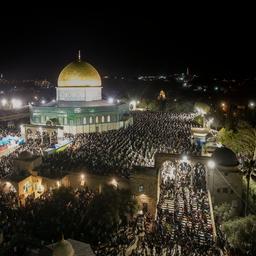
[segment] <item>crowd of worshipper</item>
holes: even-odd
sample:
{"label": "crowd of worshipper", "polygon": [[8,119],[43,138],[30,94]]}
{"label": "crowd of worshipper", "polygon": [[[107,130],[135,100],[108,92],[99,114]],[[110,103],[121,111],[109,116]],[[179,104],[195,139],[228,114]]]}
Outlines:
{"label": "crowd of worshipper", "polygon": [[[45,192],[40,198],[35,199],[31,197],[26,198],[25,204],[22,204],[16,193],[11,191],[7,192],[0,188],[0,254],[17,256],[18,255],[27,255],[35,247],[39,248],[50,243],[54,243],[61,232],[65,233],[66,238],[71,238],[81,241],[88,242],[88,234],[85,233],[86,227],[89,221],[88,208],[90,204],[98,193],[98,191],[93,191],[84,186],[79,188],[70,190],[73,196],[65,197],[65,194],[54,198],[54,191]],[[127,222],[122,224],[113,234],[101,234],[106,236],[107,241],[100,241],[99,236],[95,237],[97,243],[91,245],[96,255],[100,256],[109,255],[124,255],[131,244],[135,243],[136,234],[138,234],[142,227],[140,217],[130,218]],[[24,239],[17,242],[18,237],[24,237]]]}
{"label": "crowd of worshipper", "polygon": [[38,130],[33,133],[30,129],[27,129],[27,139],[31,140],[35,140],[39,143],[37,144],[46,145],[50,147],[55,144],[57,144],[57,132],[55,131],[51,132],[51,135],[49,132],[42,130]]}
{"label": "crowd of worshipper", "polygon": [[[14,167],[14,159],[18,158],[21,152],[26,151],[30,152],[33,155],[43,155],[43,150],[51,146],[57,142],[57,134],[56,132],[51,135],[51,139],[47,132],[41,131],[43,132],[37,131],[34,134],[28,130],[26,143],[22,142],[22,143],[15,142],[15,145],[11,145],[11,142],[0,147],[2,154],[0,161],[0,179],[6,178],[10,175],[15,174],[16,171]],[[14,137],[21,140],[21,134],[19,129],[13,128],[9,128],[1,128],[0,133],[0,141],[3,140],[9,136]],[[8,149],[13,146],[13,150],[9,151]],[[8,153],[4,154],[4,152],[5,151]]]}
{"label": "crowd of worshipper", "polygon": [[52,155],[44,159],[43,164],[40,169],[42,175],[48,175],[53,174],[59,171],[64,172],[76,168],[78,169],[86,167],[87,171],[91,171],[97,174],[103,174],[116,173],[123,176],[129,176],[134,166],[143,166],[150,167],[154,166],[154,155],[157,153],[184,153],[199,154],[200,148],[194,145],[191,140],[191,126],[196,126],[193,120],[195,114],[179,114],[159,112],[160,113],[146,112],[137,112],[133,114],[134,120],[134,124],[126,128],[106,132],[98,133],[71,135],[66,135],[73,139],[72,145],[63,153]]}
{"label": "crowd of worshipper", "polygon": [[[28,139],[26,143],[17,146],[12,149],[14,150],[5,155],[2,155],[0,159],[0,179],[6,178],[11,175],[15,174],[18,170],[17,171],[14,167],[14,160],[18,158],[21,152],[25,151],[29,152],[33,155],[42,155],[42,150],[48,147],[48,143],[46,143],[42,144],[40,139]],[[20,136],[19,132],[16,134]]]}
{"label": "crowd of worshipper", "polygon": [[[213,229],[211,220],[205,176],[205,167],[201,164],[191,165],[186,162],[166,162],[161,171],[161,182],[159,203],[157,209],[157,217],[155,221],[148,213],[131,220],[116,233],[108,244],[99,244],[94,248],[96,255],[125,255],[129,250],[129,255],[135,256],[142,255],[164,255],[181,256],[219,255],[218,249],[214,247],[213,234]],[[134,166],[153,166],[155,152],[170,153],[198,154],[200,149],[191,143],[190,136],[190,128],[195,125],[193,121],[193,114],[181,114],[140,112],[134,114],[134,125],[127,128],[103,133],[81,134],[75,136],[67,135],[73,141],[70,147],[64,152],[44,158],[40,171],[49,174],[67,171],[84,166],[95,173],[104,174],[115,172],[128,177]],[[84,218],[87,205],[96,194],[87,188],[81,188],[73,191],[77,199],[74,203],[67,203],[61,216],[45,210],[52,203],[52,192],[47,192],[37,199],[27,198],[25,206],[20,207],[20,203],[16,194],[12,192],[7,193],[0,190],[0,235],[2,230],[4,237],[3,247],[10,247],[9,243],[13,234],[19,233],[31,237],[39,237],[43,243],[61,229],[67,230],[68,237],[84,241],[86,234],[82,232],[83,223],[89,221]],[[27,150],[34,154],[41,154],[43,147],[49,146],[49,140],[43,140],[39,133],[35,141],[32,137],[23,145],[5,158],[0,158],[0,177],[7,175],[12,169],[13,159],[18,156],[20,152]],[[25,249],[14,246],[10,255],[19,255],[19,250]],[[60,204],[56,204],[52,208],[61,213]],[[49,229],[41,228],[50,222]],[[6,168],[2,168],[3,163],[7,163]]]}
{"label": "crowd of worshipper", "polygon": [[7,128],[1,128],[0,131],[0,141],[5,141],[5,143],[2,143],[0,147],[0,152],[2,156],[1,155],[0,162],[0,179],[6,176],[12,172],[13,170],[13,164],[12,160],[14,156],[12,155],[5,156],[4,152],[8,149],[9,145],[10,142],[7,142],[6,139],[8,136],[17,137],[19,138],[20,137],[20,133],[18,129],[13,128],[9,128],[5,127]]}
{"label": "crowd of worshipper", "polygon": [[214,246],[213,229],[210,213],[210,209],[206,187],[205,168],[200,162],[192,166],[186,162],[166,162],[163,166],[161,177],[160,196],[157,208],[157,218],[154,232],[146,233],[137,245],[132,255],[134,256],[143,255],[171,255],[175,256],[210,255],[220,255],[219,249]]}
{"label": "crowd of worshipper", "polygon": [[[72,199],[63,197],[64,198],[54,198],[52,192],[45,192],[40,198],[36,199],[29,197],[26,198],[25,205],[21,203],[16,193],[11,191],[7,193],[0,189],[0,237],[2,236],[2,242],[0,238],[0,253],[3,250],[7,255],[27,255],[24,251],[29,251],[35,244],[35,242],[27,241],[23,241],[25,244],[13,242],[13,238],[20,235],[26,237],[26,239],[33,238],[37,241],[40,241],[39,247],[51,243],[58,236],[61,231],[65,230],[65,234],[70,238],[84,240],[83,225],[84,227],[86,221],[85,216],[88,204],[93,200],[95,193],[86,187],[72,190],[73,195]],[[13,245],[9,243],[15,243]]]}
{"label": "crowd of worshipper", "polygon": [[1,128],[0,131],[0,140],[3,138],[7,137],[9,135],[14,136],[18,136],[19,138],[20,134],[20,131],[18,129],[14,128],[10,128],[6,127],[7,128]]}

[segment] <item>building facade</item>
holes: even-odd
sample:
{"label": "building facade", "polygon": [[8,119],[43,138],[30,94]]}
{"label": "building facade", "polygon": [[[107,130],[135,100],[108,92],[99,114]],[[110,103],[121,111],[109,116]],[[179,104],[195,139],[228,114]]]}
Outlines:
{"label": "building facade", "polygon": [[[51,126],[62,127],[64,133],[71,133],[73,134],[82,133],[101,132],[123,128],[125,128],[133,123],[132,117],[129,113],[129,108],[128,104],[124,103],[102,100],[102,85],[100,76],[95,68],[88,63],[81,60],[80,53],[78,59],[65,67],[61,72],[58,79],[58,86],[56,89],[56,100],[44,105],[36,106],[30,106],[30,124],[36,126],[40,127],[46,130],[47,126]],[[25,126],[24,127],[23,133],[26,133],[26,130],[30,128]]]}

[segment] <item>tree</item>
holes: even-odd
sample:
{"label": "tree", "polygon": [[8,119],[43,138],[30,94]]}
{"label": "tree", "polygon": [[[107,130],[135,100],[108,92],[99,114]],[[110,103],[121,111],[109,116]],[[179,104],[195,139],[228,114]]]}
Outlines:
{"label": "tree", "polygon": [[236,132],[222,128],[218,133],[217,138],[219,142],[230,148],[236,153],[241,153],[249,159],[256,159],[256,129],[249,126],[239,126]]}
{"label": "tree", "polygon": [[232,247],[239,250],[244,253],[248,255],[256,255],[256,217],[255,215],[251,215],[241,218],[237,218],[237,219],[226,222],[223,224],[222,229],[225,234],[227,238],[227,240],[231,247]]}
{"label": "tree", "polygon": [[202,126],[203,126],[204,122],[204,118],[200,115],[201,116],[196,116],[193,121]]}
{"label": "tree", "polygon": [[236,132],[223,128],[219,131],[217,136],[217,140],[226,146],[230,148],[236,153],[242,154],[245,160],[242,161],[241,169],[246,179],[246,194],[245,215],[248,215],[249,204],[250,184],[251,176],[256,176],[255,164],[256,156],[256,129],[244,122],[240,123]]}
{"label": "tree", "polygon": [[247,160],[243,162],[242,170],[246,179],[247,182],[246,187],[246,194],[245,211],[245,217],[248,213],[249,206],[249,202],[250,184],[251,176],[256,176],[256,161],[254,160]]}
{"label": "tree", "polygon": [[180,99],[179,101],[168,100],[167,107],[167,111],[179,113],[190,113],[193,108],[193,103],[189,101],[184,99]]}
{"label": "tree", "polygon": [[92,243],[99,241],[104,242],[109,239],[110,235],[117,231],[120,224],[126,222],[128,216],[134,214],[136,210],[136,201],[132,197],[131,191],[120,189],[115,189],[112,187],[105,187],[102,193],[96,196],[89,206],[88,210],[85,224],[88,236],[88,240]]}
{"label": "tree", "polygon": [[143,108],[147,110],[153,111],[157,111],[158,109],[157,102],[154,98],[154,100],[146,99],[142,99],[139,104],[138,107]]}
{"label": "tree", "polygon": [[210,106],[202,102],[196,102],[194,105],[194,110],[200,113],[205,114],[209,113],[210,111]]}
{"label": "tree", "polygon": [[49,119],[46,123],[46,125],[51,126],[61,125],[60,124],[58,118],[53,118]]}
{"label": "tree", "polygon": [[217,223],[222,223],[230,220],[235,217],[235,213],[232,209],[232,207],[230,203],[223,203],[219,205],[216,205],[214,208],[214,214]]}
{"label": "tree", "polygon": [[217,141],[231,149],[234,150],[234,132],[231,130],[227,130],[226,128],[222,128],[221,131],[220,129],[217,135]]}
{"label": "tree", "polygon": [[196,102],[194,105],[194,109],[198,114],[202,116],[203,122],[203,127],[205,127],[205,115],[209,113],[210,111],[210,106],[209,106],[206,104],[202,102]]}

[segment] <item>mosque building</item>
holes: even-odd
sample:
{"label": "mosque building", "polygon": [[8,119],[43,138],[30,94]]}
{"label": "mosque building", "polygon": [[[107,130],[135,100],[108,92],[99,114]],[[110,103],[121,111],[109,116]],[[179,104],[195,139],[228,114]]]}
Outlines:
{"label": "mosque building", "polygon": [[49,126],[55,126],[61,129],[65,133],[73,133],[71,134],[84,133],[101,132],[110,130],[114,130],[131,125],[133,121],[132,117],[129,113],[129,108],[128,104],[119,102],[103,100],[102,97],[102,83],[100,75],[92,65],[82,60],[79,52],[78,59],[66,66],[60,73],[58,79],[58,86],[56,89],[56,100],[44,105],[30,107],[30,124],[24,126],[23,133],[27,133],[28,128],[32,132],[39,128],[45,130]]}

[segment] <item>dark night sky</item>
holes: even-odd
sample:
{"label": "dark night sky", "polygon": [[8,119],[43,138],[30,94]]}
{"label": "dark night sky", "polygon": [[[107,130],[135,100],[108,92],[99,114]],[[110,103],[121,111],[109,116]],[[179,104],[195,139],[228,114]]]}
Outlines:
{"label": "dark night sky", "polygon": [[81,49],[83,58],[95,66],[101,74],[115,74],[134,75],[142,73],[171,73],[184,71],[188,65],[192,71],[202,74],[209,74],[213,76],[255,76],[255,51],[256,47],[254,20],[252,15],[246,10],[239,7],[234,11],[230,9],[214,8],[208,5],[205,11],[161,6],[160,7],[136,8],[86,8],[82,7],[57,9],[40,8],[29,11],[6,11],[0,18],[1,25],[0,70],[7,78],[43,78],[56,79],[60,69],[75,58],[78,49]]}

